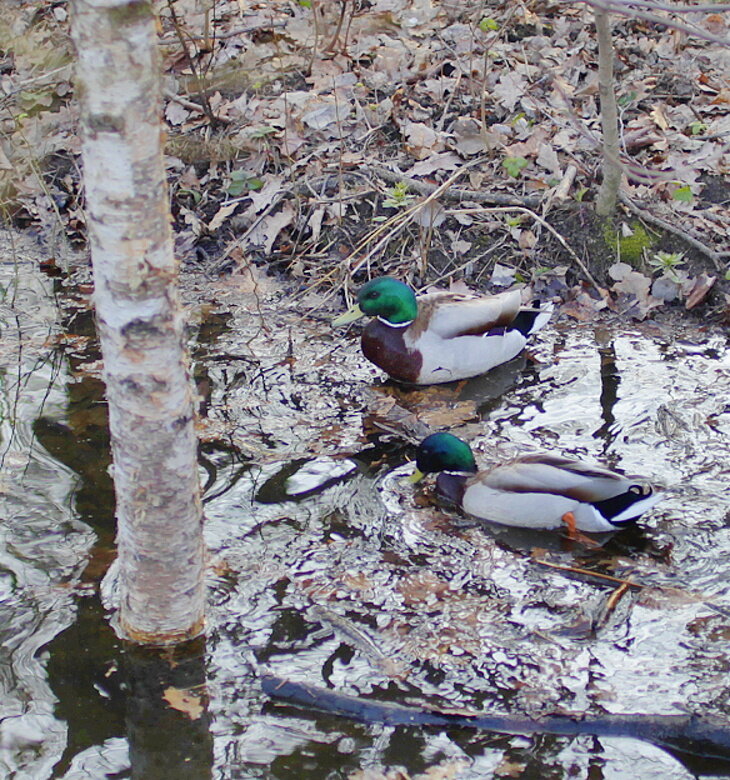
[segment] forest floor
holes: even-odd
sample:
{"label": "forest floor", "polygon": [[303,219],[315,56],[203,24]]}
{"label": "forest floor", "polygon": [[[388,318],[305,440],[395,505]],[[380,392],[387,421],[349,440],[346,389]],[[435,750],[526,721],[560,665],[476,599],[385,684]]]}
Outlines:
{"label": "forest floor", "polygon": [[[320,306],[342,307],[335,294],[380,272],[395,275],[418,287],[464,281],[473,288],[498,290],[516,283],[530,284],[537,295],[560,303],[562,315],[589,321],[606,310],[640,319],[679,309],[695,309],[705,321],[730,320],[730,81],[730,34],[724,13],[671,13],[653,8],[613,17],[616,83],[625,178],[613,228],[600,226],[592,206],[602,177],[596,43],[592,7],[583,3],[436,2],[431,0],[270,0],[266,2],[171,0],[157,4],[165,95],[166,157],[177,250],[185,268],[202,270],[210,279],[224,273],[278,276],[293,290],[318,290]],[[18,2],[0,25],[5,43],[0,58],[0,195],[4,213],[17,225],[35,228],[48,240],[62,238],[77,247],[86,244],[68,13],[64,3]]]}

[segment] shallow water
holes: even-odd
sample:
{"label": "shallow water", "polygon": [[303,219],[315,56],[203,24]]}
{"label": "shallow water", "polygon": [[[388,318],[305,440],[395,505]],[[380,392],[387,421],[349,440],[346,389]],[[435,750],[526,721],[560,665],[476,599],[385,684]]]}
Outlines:
{"label": "shallow water", "polygon": [[[469,730],[366,725],[269,700],[256,680],[263,671],[345,692],[397,702],[515,713],[692,713],[728,718],[728,548],[727,474],[730,451],[730,354],[724,334],[687,323],[595,326],[555,319],[525,355],[487,377],[454,386],[408,391],[389,385],[360,357],[354,336],[331,331],[326,316],[300,317],[320,301],[314,294],[293,302],[269,280],[190,281],[185,291],[197,329],[191,335],[205,418],[201,424],[201,477],[206,487],[206,537],[211,550],[209,631],[205,645],[176,666],[178,678],[161,683],[163,671],[121,646],[109,630],[95,585],[111,559],[112,511],[99,390],[78,325],[85,312],[58,314],[51,297],[55,286],[29,261],[2,266],[15,299],[2,302],[3,486],[8,508],[2,518],[2,677],[1,764],[7,777],[128,777],[161,765],[178,777],[340,778],[401,766],[413,777],[437,764],[450,777],[687,777],[730,773],[727,763],[679,756],[644,741],[613,737],[510,736]],[[600,538],[598,548],[567,541],[554,532],[529,532],[474,523],[436,505],[427,489],[402,484],[414,440],[443,426],[470,440],[483,466],[532,447],[574,454],[648,477],[666,488],[666,498],[632,530]],[[618,597],[614,585],[553,566],[586,569],[645,584]],[[189,691],[188,716],[162,702],[157,689]],[[155,732],[148,716],[153,705],[177,717]],[[188,755],[175,757],[173,742],[188,744]]]}

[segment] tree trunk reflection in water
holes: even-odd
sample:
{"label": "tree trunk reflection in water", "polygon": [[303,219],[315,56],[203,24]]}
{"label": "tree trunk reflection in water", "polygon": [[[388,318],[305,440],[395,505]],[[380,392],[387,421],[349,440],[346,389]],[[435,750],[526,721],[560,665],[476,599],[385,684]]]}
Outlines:
{"label": "tree trunk reflection in water", "polygon": [[620,375],[617,368],[615,344],[603,331],[597,331],[596,339],[600,361],[600,368],[601,390],[599,399],[603,423],[593,434],[594,438],[603,439],[602,452],[603,456],[607,453],[615,437],[615,433],[612,429],[616,420],[614,413],[614,408],[618,400],[618,390],[620,383]]}

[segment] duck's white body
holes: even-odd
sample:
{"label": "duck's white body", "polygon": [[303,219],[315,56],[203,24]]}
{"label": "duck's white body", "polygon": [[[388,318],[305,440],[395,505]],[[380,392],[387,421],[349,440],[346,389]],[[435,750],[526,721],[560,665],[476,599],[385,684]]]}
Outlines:
{"label": "duck's white body", "polygon": [[572,514],[577,529],[589,532],[613,531],[639,516],[660,500],[662,496],[643,483],[601,467],[549,454],[525,455],[509,463],[467,478],[464,484],[461,505],[465,512],[480,518],[505,525],[541,529],[557,528],[565,525],[565,518],[568,513]]}

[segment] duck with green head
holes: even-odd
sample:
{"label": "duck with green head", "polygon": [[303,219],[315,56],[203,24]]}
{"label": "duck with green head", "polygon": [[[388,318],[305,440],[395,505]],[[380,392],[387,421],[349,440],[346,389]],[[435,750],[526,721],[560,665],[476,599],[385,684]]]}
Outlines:
{"label": "duck with green head", "polygon": [[514,290],[490,296],[482,296],[442,291],[431,293],[417,297],[410,287],[391,277],[380,277],[365,284],[358,292],[356,305],[331,323],[335,327],[348,324],[365,315],[375,318],[364,328],[361,344],[364,356],[397,381],[422,385],[438,384],[477,376],[515,357],[525,346],[528,336],[543,326],[550,317],[550,310],[522,307],[520,290]]}
{"label": "duck with green head", "polygon": [[546,453],[527,454],[486,471],[478,471],[472,451],[468,444],[452,434],[441,432],[426,437],[417,448],[416,468],[409,481],[417,482],[428,473],[438,473],[436,487],[438,495],[473,516],[504,525],[536,529],[552,529],[566,526],[572,534],[576,531],[601,532],[613,531],[634,523],[643,513],[660,500],[661,495],[643,480],[622,475],[599,466]]}

